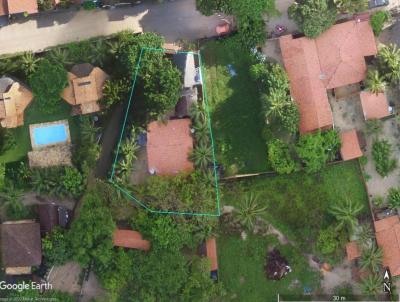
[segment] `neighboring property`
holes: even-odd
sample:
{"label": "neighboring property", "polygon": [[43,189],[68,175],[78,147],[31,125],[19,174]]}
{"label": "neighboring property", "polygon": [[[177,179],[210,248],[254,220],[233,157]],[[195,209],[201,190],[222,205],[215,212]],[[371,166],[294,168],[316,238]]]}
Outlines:
{"label": "neighboring property", "polygon": [[8,16],[18,14],[20,13],[33,14],[38,12],[38,5],[37,0],[0,0],[0,16]]}
{"label": "neighboring property", "polygon": [[69,84],[62,93],[62,98],[74,107],[72,113],[74,115],[94,113],[100,111],[100,106],[99,101],[103,96],[103,87],[105,82],[109,77],[103,70],[98,67],[94,67],[88,63],[74,65],[68,75]]}
{"label": "neighboring property", "polygon": [[396,276],[400,275],[400,220],[398,215],[394,215],[374,222],[376,234],[376,238],[378,246],[382,248],[383,252],[383,267],[389,267],[392,276]]}
{"label": "neighboring property", "polygon": [[1,223],[1,241],[2,263],[5,268],[6,274],[14,275],[27,274],[31,274],[31,266],[40,266],[42,259],[41,247],[40,226],[39,224],[31,220],[23,220],[21,221],[13,221]]}
{"label": "neighboring property", "polygon": [[391,109],[389,106],[388,102],[384,93],[379,93],[377,94],[366,91],[361,91],[360,96],[364,117],[367,120],[376,119],[380,119],[389,116],[391,113]]}
{"label": "neighboring property", "polygon": [[117,247],[122,247],[126,248],[137,249],[145,251],[149,250],[151,246],[151,244],[148,240],[144,240],[142,237],[141,233],[131,230],[126,230],[118,229],[114,232],[113,237],[113,245]]}
{"label": "neighboring property", "polygon": [[305,37],[297,38],[291,35],[287,35],[280,38],[280,46],[285,67],[289,77],[291,95],[298,105],[300,113],[300,123],[299,128],[301,134],[312,132],[319,129],[323,130],[332,128],[334,123],[332,113],[327,94],[328,89],[334,94],[334,89],[363,81],[366,77],[367,69],[366,59],[377,54],[377,47],[373,32],[368,20],[357,19],[335,25],[315,39],[309,39]]}
{"label": "neighboring property", "polygon": [[340,153],[343,160],[351,160],[363,156],[363,153],[360,146],[360,142],[357,131],[354,128],[353,130],[342,132],[340,133],[341,139],[341,146]]}
{"label": "neighboring property", "polygon": [[24,124],[24,112],[25,110],[31,102],[33,98],[32,92],[19,82],[12,78],[4,76],[0,78],[0,123],[2,127],[7,128],[13,128],[21,126]]}
{"label": "neighboring property", "polygon": [[37,167],[66,166],[72,166],[71,140],[68,120],[62,120],[60,121],[52,122],[48,123],[34,124],[29,125],[30,136],[32,147],[32,151],[28,152],[29,163],[30,167]]}
{"label": "neighboring property", "polygon": [[175,175],[181,172],[191,172],[194,168],[193,163],[188,159],[193,148],[193,140],[190,129],[191,121],[190,119],[178,119],[176,120],[170,120],[165,124],[156,121],[149,123],[147,131],[147,160],[149,173],[153,175]]}
{"label": "neighboring property", "polygon": [[41,235],[44,236],[52,231],[56,226],[60,226],[66,229],[72,217],[72,212],[64,207],[51,203],[52,204],[47,204],[37,205],[37,209],[39,216],[40,227]]}

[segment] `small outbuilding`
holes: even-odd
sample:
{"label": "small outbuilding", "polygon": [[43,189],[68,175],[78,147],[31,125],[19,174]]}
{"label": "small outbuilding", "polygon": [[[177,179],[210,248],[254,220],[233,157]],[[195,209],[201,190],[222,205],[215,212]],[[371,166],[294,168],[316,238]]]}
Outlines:
{"label": "small outbuilding", "polygon": [[200,246],[199,251],[200,255],[205,256],[209,259],[211,265],[210,270],[210,274],[211,278],[215,281],[218,281],[218,262],[217,251],[216,238],[212,237],[207,240]]}
{"label": "small outbuilding", "polygon": [[352,241],[346,244],[346,248],[347,260],[352,261],[358,259],[360,256],[361,258],[361,251],[357,242],[358,241]]}
{"label": "small outbuilding", "polygon": [[72,211],[69,210],[61,206],[60,206],[53,203],[49,204],[42,204],[37,206],[38,214],[39,214],[40,228],[42,236],[44,236],[48,233],[52,231],[56,226],[61,226],[59,227],[65,228],[68,226],[70,221],[72,217]]}
{"label": "small outbuilding", "polygon": [[349,160],[351,160],[363,156],[357,132],[355,129],[353,129],[349,131],[345,131],[340,133],[341,141],[341,148],[340,150],[341,156],[344,161]]}
{"label": "small outbuilding", "polygon": [[366,91],[362,91],[360,94],[361,103],[365,120],[376,119],[380,119],[388,116],[391,114],[388,102],[384,93],[379,93],[377,94]]}
{"label": "small outbuilding", "polygon": [[19,221],[12,221],[1,223],[1,241],[2,263],[5,268],[6,274],[14,275],[31,274],[31,266],[38,266],[41,264],[42,256],[41,248],[40,225],[32,220],[23,220]]}
{"label": "small outbuilding", "polygon": [[141,233],[136,231],[130,230],[128,230],[116,229],[113,235],[113,245],[117,247],[121,247],[133,249],[137,249],[145,251],[147,251],[150,249],[151,245],[150,241],[146,240],[143,239]]}

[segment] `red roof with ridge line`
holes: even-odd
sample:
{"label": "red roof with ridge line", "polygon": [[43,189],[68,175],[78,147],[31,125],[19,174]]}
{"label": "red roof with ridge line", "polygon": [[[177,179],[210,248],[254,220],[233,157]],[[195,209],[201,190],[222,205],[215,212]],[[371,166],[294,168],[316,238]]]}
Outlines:
{"label": "red roof with ridge line", "polygon": [[190,130],[191,120],[186,118],[186,119],[170,120],[165,124],[156,121],[152,122],[148,125],[147,138],[147,149],[148,169],[154,171],[156,175],[175,175],[181,172],[191,172],[194,168],[193,163],[189,160],[189,156],[193,148],[193,139]]}
{"label": "red roof with ridge line", "polygon": [[360,145],[358,137],[357,132],[354,128],[353,130],[342,132],[340,133],[341,139],[341,151],[340,149],[341,156],[343,160],[349,160],[361,157],[363,154]]}
{"label": "red roof with ridge line", "polygon": [[367,69],[365,57],[377,55],[377,48],[373,32],[368,20],[363,21],[354,20],[334,25],[315,39],[310,39],[306,37],[295,38],[291,35],[282,36],[279,41],[285,68],[289,76],[291,95],[298,105],[300,113],[300,132],[305,133],[314,131],[318,129],[325,129],[333,126],[333,118],[326,90],[359,82],[365,79]]}
{"label": "red roof with ridge line", "polygon": [[120,247],[137,249],[145,251],[149,250],[151,245],[149,241],[148,240],[144,240],[143,241],[142,236],[139,232],[131,230],[124,230],[118,229],[114,231],[113,240],[113,245],[116,246]]}
{"label": "red roof with ridge line", "polygon": [[373,119],[380,119],[390,115],[388,103],[386,97],[384,93],[379,93],[377,94],[366,91],[361,91],[360,96],[364,116],[366,120]]}

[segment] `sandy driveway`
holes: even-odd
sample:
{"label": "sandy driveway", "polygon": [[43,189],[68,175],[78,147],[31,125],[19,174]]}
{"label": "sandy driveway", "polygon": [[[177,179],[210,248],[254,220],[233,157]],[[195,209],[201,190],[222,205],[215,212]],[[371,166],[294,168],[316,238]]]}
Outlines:
{"label": "sandy driveway", "polygon": [[200,14],[195,7],[195,0],[177,0],[173,1],[166,1],[162,4],[156,4],[155,1],[130,7],[107,10],[84,11],[86,10],[56,12],[48,13],[19,19],[16,23],[0,28],[0,54],[4,54],[30,50],[38,51],[48,47],[97,36],[108,35],[126,29],[130,29],[136,32],[153,31],[165,36],[167,42],[174,42],[179,39],[192,40],[215,35],[215,28],[222,17],[214,16],[207,17]]}

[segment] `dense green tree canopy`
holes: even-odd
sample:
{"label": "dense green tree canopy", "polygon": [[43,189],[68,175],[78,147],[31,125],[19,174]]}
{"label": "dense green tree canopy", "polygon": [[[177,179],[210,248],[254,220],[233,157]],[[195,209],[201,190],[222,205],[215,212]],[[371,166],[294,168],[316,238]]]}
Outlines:
{"label": "dense green tree canopy", "polygon": [[288,174],[293,172],[297,169],[296,164],[291,155],[289,151],[289,147],[282,141],[278,139],[275,139],[268,144],[268,158],[269,162],[274,170],[280,174]]}
{"label": "dense green tree canopy", "polygon": [[77,218],[73,222],[69,234],[74,259],[80,263],[83,267],[88,266],[93,259],[97,263],[105,265],[111,261],[112,257],[112,250],[113,246],[112,241],[112,236],[116,227],[111,215],[109,208],[105,204],[103,198],[98,192],[93,189],[87,193],[83,198],[81,207]]}
{"label": "dense green tree canopy", "polygon": [[48,113],[52,113],[57,112],[61,99],[60,94],[65,87],[66,87],[68,83],[67,78],[67,72],[62,65],[56,63],[52,63],[46,59],[42,59],[38,64],[36,69],[29,78],[29,84],[32,90],[32,92],[39,107],[42,111]]}
{"label": "dense green tree canopy", "polygon": [[306,36],[311,38],[315,38],[328,29],[335,23],[337,13],[336,8],[331,6],[329,0],[300,0],[295,2],[289,7],[288,11],[289,17],[295,21],[298,25],[300,29]]}

